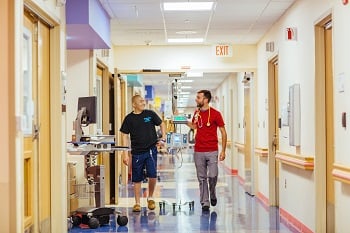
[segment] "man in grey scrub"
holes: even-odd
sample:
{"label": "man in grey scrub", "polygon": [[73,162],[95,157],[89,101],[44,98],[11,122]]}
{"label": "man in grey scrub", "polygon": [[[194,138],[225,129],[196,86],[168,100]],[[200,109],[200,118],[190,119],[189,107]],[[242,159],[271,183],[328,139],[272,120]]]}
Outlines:
{"label": "man in grey scrub", "polygon": [[[224,126],[225,126],[221,113],[217,110],[209,106],[211,98],[211,92],[207,90],[201,90],[197,92],[196,101],[198,109],[195,112],[191,122],[188,122],[188,126],[196,131],[194,150],[194,159],[200,191],[200,200],[203,211],[208,211],[211,205],[215,207],[217,203],[216,188],[218,173],[218,160],[223,161],[225,158],[225,153],[227,141],[227,134]],[[218,145],[218,137],[217,132],[218,127],[221,134],[221,139],[222,143],[221,147],[221,151],[219,154]],[[210,201],[208,200],[210,195]]]}

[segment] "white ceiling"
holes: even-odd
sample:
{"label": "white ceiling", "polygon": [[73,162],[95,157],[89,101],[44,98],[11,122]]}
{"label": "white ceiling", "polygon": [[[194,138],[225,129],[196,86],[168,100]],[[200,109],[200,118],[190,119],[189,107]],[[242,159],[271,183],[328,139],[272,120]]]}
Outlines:
{"label": "white ceiling", "polygon": [[[195,12],[191,11],[183,12],[165,12],[162,8],[162,3],[169,0],[100,0],[102,5],[111,17],[111,38],[112,44],[121,46],[126,45],[174,45],[166,43],[168,38],[203,37],[205,41],[201,44],[209,45],[222,43],[237,44],[256,44],[268,30],[284,13],[296,0],[214,0],[214,10],[207,12]],[[195,87],[194,92],[199,89],[205,88],[213,90],[227,77],[228,73],[217,73],[205,73],[203,78],[195,80],[192,84]],[[162,95],[168,93],[168,88],[169,78],[167,74],[159,75],[143,75],[144,84],[153,85],[156,87],[156,92],[162,92]],[[173,2],[188,2],[185,0],[173,0]],[[209,0],[190,0],[194,2]],[[164,82],[164,86],[159,84]]]}

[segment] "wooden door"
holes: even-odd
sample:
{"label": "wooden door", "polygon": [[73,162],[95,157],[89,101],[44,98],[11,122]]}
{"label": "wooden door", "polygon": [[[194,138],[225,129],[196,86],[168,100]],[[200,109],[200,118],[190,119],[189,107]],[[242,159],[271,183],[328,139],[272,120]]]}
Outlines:
{"label": "wooden door", "polygon": [[268,99],[269,121],[269,140],[268,138],[269,150],[269,201],[271,205],[275,206],[279,206],[279,165],[275,159],[276,152],[279,147],[279,105],[278,82],[278,57],[274,57],[269,63],[268,86]]}
{"label": "wooden door", "polygon": [[251,114],[251,82],[248,82],[244,84],[244,143],[245,147],[244,154],[244,160],[245,186],[246,192],[252,195],[253,195],[252,184],[252,168],[253,170],[252,163],[252,154],[251,148],[252,142],[251,137],[252,133]]}
{"label": "wooden door", "polygon": [[332,47],[332,15],[328,15],[317,24],[315,26],[315,110],[316,114],[315,123],[315,169],[315,183],[316,203],[315,207],[316,225],[316,232],[335,232],[335,217],[334,204],[335,200],[334,181],[332,176],[332,172],[334,160],[334,125],[333,82]]}
{"label": "wooden door", "polygon": [[24,145],[23,158],[24,180],[23,188],[24,190],[24,229],[31,229],[35,231],[51,232],[51,157],[50,134],[50,59],[50,28],[42,22],[31,12],[25,10],[24,14],[23,31],[23,53],[22,94],[21,103],[23,115],[23,139]]}

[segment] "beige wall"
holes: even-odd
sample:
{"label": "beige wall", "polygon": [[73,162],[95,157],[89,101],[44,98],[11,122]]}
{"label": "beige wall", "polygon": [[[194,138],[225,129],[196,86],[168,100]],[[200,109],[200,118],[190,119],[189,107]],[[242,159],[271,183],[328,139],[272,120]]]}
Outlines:
{"label": "beige wall", "polygon": [[235,142],[237,138],[237,94],[237,83],[236,81],[237,77],[237,73],[231,73],[223,82],[217,89],[213,95],[217,97],[217,100],[211,105],[220,110],[223,116],[225,123],[225,127],[227,134],[227,139],[231,146],[227,147],[226,155],[226,159],[224,161],[225,166],[231,169],[237,169],[237,156],[234,152],[233,142]]}
{"label": "beige wall", "polygon": [[163,71],[180,71],[182,66],[189,66],[194,70],[199,70],[204,72],[209,71],[226,71],[230,72],[253,69],[256,67],[256,45],[233,45],[233,57],[229,58],[218,58],[214,56],[211,46],[150,46],[114,47],[114,53],[115,67],[119,70],[131,70],[154,69],[160,69]]}
{"label": "beige wall", "polygon": [[[67,88],[66,86],[67,92],[66,96],[67,106],[67,120],[66,129],[67,133],[66,140],[71,140],[72,128],[73,122],[77,115],[78,101],[78,97],[89,96],[90,94],[90,76],[92,76],[90,66],[91,54],[90,50],[67,50],[67,74],[66,78]],[[88,128],[83,129],[88,135],[89,131]]]}
{"label": "beige wall", "polygon": [[[334,58],[333,63],[334,73],[333,71],[334,89],[334,124],[335,136],[334,140],[335,144],[335,163],[340,164],[346,167],[350,168],[350,158],[349,154],[350,148],[350,132],[349,127],[345,128],[341,127],[341,112],[347,112],[347,123],[349,126],[350,106],[349,104],[350,94],[349,88],[350,84],[350,67],[349,63],[350,59],[350,29],[348,25],[350,21],[350,5],[343,6],[340,1],[334,1],[333,16],[333,52]],[[350,200],[350,184],[341,183],[336,181],[335,184],[335,216],[336,232],[345,232],[349,230],[349,220],[346,216],[349,214]],[[345,75],[345,91],[340,93],[337,88],[338,79],[341,75]]]}
{"label": "beige wall", "polygon": [[[66,96],[67,102],[67,119],[66,130],[67,134],[65,140],[70,141],[71,139],[73,122],[77,115],[78,101],[78,97],[89,96],[92,88],[92,77],[96,77],[92,73],[92,59],[93,61],[92,51],[88,50],[67,50],[67,75],[66,79],[67,85],[67,92]],[[76,162],[76,175],[77,183],[86,183],[85,173],[85,163],[84,156],[71,155],[67,154],[67,161],[72,162]],[[90,135],[90,127],[86,127],[82,129],[86,135]]]}
{"label": "beige wall", "polygon": [[[337,74],[346,73],[346,84],[349,84],[349,47],[350,31],[347,23],[350,19],[350,5],[344,6],[341,1],[322,0],[322,1],[305,0],[296,2],[292,8],[283,16],[265,36],[258,45],[258,68],[259,82],[257,94],[258,98],[258,122],[268,122],[268,112],[264,109],[267,96],[268,61],[275,55],[279,55],[279,85],[280,111],[288,101],[288,87],[295,83],[300,83],[301,87],[301,141],[300,154],[306,156],[315,156],[315,119],[317,115],[315,111],[315,56],[314,25],[329,13],[333,13],[333,47],[334,83],[336,88]],[[315,189],[314,172],[283,165],[280,169],[280,206],[301,222],[312,230],[316,230],[315,201],[317,194]],[[349,167],[350,161],[348,154],[349,148],[349,130],[341,128],[341,112],[349,111],[348,99],[350,95],[347,91],[339,93],[334,89],[335,97],[335,161]],[[348,223],[344,217],[350,203],[349,187],[345,184],[336,186],[336,211],[335,215],[337,232],[344,232],[348,230]],[[288,145],[288,128],[283,128],[280,132],[280,151],[296,154],[296,148]],[[285,27],[297,27],[297,41],[285,41],[284,32]],[[267,147],[268,139],[267,129],[258,128],[257,144]],[[260,190],[268,197],[267,187],[269,182],[261,175],[260,182]],[[275,42],[275,52],[265,52],[265,42]],[[259,173],[268,175],[268,167],[263,163],[259,163]],[[283,186],[287,181],[287,188]]]}

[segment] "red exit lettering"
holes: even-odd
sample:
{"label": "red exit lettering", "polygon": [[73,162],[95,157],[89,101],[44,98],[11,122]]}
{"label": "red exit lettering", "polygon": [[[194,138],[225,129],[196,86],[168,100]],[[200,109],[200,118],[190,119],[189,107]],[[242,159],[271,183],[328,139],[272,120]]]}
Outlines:
{"label": "red exit lettering", "polygon": [[229,46],[227,45],[219,45],[217,46],[216,47],[216,56],[228,56],[229,54]]}

